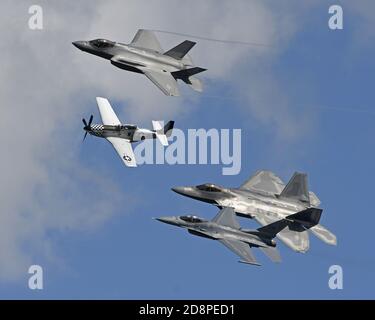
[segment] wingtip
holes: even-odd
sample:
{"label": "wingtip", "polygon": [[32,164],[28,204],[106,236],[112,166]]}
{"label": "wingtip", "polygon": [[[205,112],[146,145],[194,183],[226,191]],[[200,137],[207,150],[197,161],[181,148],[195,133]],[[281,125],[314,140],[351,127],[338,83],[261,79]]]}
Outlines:
{"label": "wingtip", "polygon": [[261,264],[253,262],[249,262],[241,260],[240,260],[237,262],[244,264],[252,265],[257,266],[261,266]]}

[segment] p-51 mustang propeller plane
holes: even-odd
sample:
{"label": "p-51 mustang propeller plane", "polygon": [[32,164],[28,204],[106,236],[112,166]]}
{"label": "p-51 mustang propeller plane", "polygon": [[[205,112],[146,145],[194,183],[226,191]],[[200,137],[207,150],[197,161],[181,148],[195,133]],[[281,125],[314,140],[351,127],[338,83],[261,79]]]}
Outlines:
{"label": "p-51 mustang propeller plane", "polygon": [[83,141],[86,139],[87,133],[99,137],[104,138],[110,142],[115,149],[126,166],[131,167],[137,167],[135,156],[131,144],[132,143],[141,141],[145,139],[158,139],[162,145],[167,146],[168,144],[168,138],[172,133],[174,121],[169,121],[164,127],[162,122],[158,121],[152,121],[153,130],[145,129],[132,124],[122,124],[119,120],[107,99],[99,97],[97,97],[96,100],[103,124],[92,124],[93,118],[92,114],[88,122],[84,119],[83,120],[85,133]]}

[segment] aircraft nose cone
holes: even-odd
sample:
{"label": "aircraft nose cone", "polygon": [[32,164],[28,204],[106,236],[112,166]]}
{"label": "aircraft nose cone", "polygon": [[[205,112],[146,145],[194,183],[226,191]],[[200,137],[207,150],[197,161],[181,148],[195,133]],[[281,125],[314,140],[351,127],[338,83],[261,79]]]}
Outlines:
{"label": "aircraft nose cone", "polygon": [[184,195],[185,195],[187,190],[186,189],[188,188],[184,187],[175,187],[171,188],[171,190],[179,194]]}
{"label": "aircraft nose cone", "polygon": [[176,221],[175,217],[161,217],[157,218],[154,218],[159,221],[167,224],[176,225]]}
{"label": "aircraft nose cone", "polygon": [[82,49],[84,47],[85,43],[85,41],[76,41],[72,42],[73,45],[79,49]]}

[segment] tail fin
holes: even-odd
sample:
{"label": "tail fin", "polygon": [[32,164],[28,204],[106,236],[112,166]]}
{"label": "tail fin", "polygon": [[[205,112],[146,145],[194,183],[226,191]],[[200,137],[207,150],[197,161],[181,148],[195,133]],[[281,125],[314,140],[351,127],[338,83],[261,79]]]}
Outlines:
{"label": "tail fin", "polygon": [[284,219],[279,220],[269,224],[257,229],[257,231],[266,237],[272,239],[281,231],[286,227],[289,226],[289,230],[290,229],[294,231],[301,232],[314,226],[318,224],[320,220],[322,209],[314,208],[311,208],[304,210],[288,216]]}
{"label": "tail fin", "polygon": [[310,208],[292,215],[286,217],[287,220],[291,220],[293,222],[288,228],[301,227],[305,230],[307,229],[313,233],[317,237],[324,242],[330,245],[337,245],[337,239],[335,235],[327,229],[321,225],[319,223],[322,213],[322,209],[314,208]]}
{"label": "tail fin", "polygon": [[193,68],[185,69],[177,71],[171,73],[175,79],[180,79],[189,84],[191,84],[188,78],[196,74],[206,71],[208,69],[206,69],[199,67],[191,67]]}
{"label": "tail fin", "polygon": [[175,47],[164,53],[164,55],[166,55],[176,59],[181,60],[191,49],[196,43],[188,40],[185,40],[185,41],[181,43]]}
{"label": "tail fin", "polygon": [[272,239],[289,224],[289,221],[283,219],[269,224],[257,229],[257,231],[267,238]]}
{"label": "tail fin", "polygon": [[164,147],[168,145],[168,140],[167,138],[171,136],[174,125],[174,121],[169,121],[163,128],[163,122],[161,121],[155,121],[153,120],[152,122],[153,128],[155,132],[156,137]]}
{"label": "tail fin", "polygon": [[309,208],[307,209],[288,216],[285,218],[288,220],[301,225],[305,228],[308,229],[318,224],[323,210],[318,208]]}
{"label": "tail fin", "polygon": [[289,198],[304,202],[310,204],[310,200],[308,188],[307,175],[303,173],[301,173],[295,172],[294,174],[288,183],[282,191],[280,195],[280,197]]}
{"label": "tail fin", "polygon": [[259,248],[271,261],[279,263],[280,261],[281,263],[281,257],[279,251],[274,247],[259,247]]}
{"label": "tail fin", "polygon": [[166,125],[164,126],[163,130],[164,134],[168,137],[170,137],[172,133],[174,125],[174,121],[168,121]]}
{"label": "tail fin", "polygon": [[192,87],[195,91],[202,92],[203,90],[203,86],[201,80],[200,80],[192,76],[194,75],[205,71],[208,70],[203,68],[197,67],[192,67],[194,68],[185,69],[178,71],[172,72],[173,77],[177,80],[178,79],[180,79]]}

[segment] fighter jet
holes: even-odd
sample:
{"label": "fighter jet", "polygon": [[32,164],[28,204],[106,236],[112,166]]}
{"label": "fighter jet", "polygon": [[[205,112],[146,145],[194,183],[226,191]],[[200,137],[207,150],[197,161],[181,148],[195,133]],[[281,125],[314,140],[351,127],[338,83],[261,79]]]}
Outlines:
{"label": "fighter jet", "polygon": [[288,226],[277,235],[278,238],[295,251],[300,252],[306,252],[309,248],[309,236],[307,231],[311,232],[325,243],[336,246],[337,242],[336,236],[319,224],[319,219],[305,220],[306,214],[300,215],[296,214],[305,212],[310,209],[316,209],[320,205],[320,201],[314,193],[308,191],[307,174],[296,172],[286,186],[280,178],[270,171],[258,171],[248,180],[238,188],[224,188],[214,184],[208,183],[192,187],[176,187],[171,190],[185,196],[213,204],[219,207],[233,207],[235,211],[238,215],[254,219],[263,226],[288,217]]}
{"label": "fighter jet", "polygon": [[169,145],[167,139],[172,133],[174,121],[170,121],[163,127],[161,122],[152,120],[153,130],[140,128],[133,124],[121,124],[118,118],[112,108],[108,100],[97,96],[96,100],[103,124],[92,124],[93,118],[92,114],[88,122],[83,118],[83,120],[85,134],[83,139],[84,141],[88,133],[94,136],[104,138],[111,143],[126,166],[131,167],[137,167],[135,156],[130,143],[138,142],[147,139],[153,139],[157,138],[163,146]]}
{"label": "fighter jet", "polygon": [[301,213],[294,214],[283,219],[257,229],[253,230],[242,229],[237,221],[235,211],[231,208],[225,208],[220,210],[218,214],[210,221],[194,216],[189,215],[185,216],[181,216],[161,217],[156,219],[162,222],[187,229],[189,233],[198,236],[220,241],[224,245],[229,249],[235,253],[241,258],[240,262],[255,265],[260,265],[256,260],[250,248],[255,247],[261,250],[274,262],[281,262],[281,258],[279,253],[276,248],[276,243],[273,239],[276,235],[288,225],[290,220],[301,219],[315,223],[316,219],[320,219],[321,209],[312,208],[308,209]]}
{"label": "fighter jet", "polygon": [[196,43],[191,41],[186,40],[168,51],[164,52],[158,40],[152,31],[139,29],[130,45],[103,39],[97,39],[89,41],[76,41],[72,43],[75,47],[85,52],[110,60],[111,64],[121,69],[137,73],[142,73],[154,83],[165,95],[174,96],[179,96],[179,91],[176,80],[180,79],[196,91],[201,92],[203,89],[201,81],[193,76],[206,70],[202,68],[193,66],[193,62],[188,53]]}

